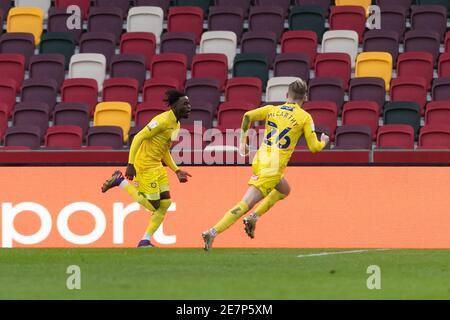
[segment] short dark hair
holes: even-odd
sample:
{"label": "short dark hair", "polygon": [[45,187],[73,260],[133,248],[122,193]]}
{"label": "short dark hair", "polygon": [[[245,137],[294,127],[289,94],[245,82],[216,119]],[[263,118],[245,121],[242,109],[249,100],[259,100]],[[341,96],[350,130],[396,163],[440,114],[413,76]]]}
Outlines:
{"label": "short dark hair", "polygon": [[165,93],[165,97],[164,102],[166,102],[169,106],[173,106],[176,102],[177,103],[180,98],[185,96],[187,95],[183,92],[175,90],[169,90]]}

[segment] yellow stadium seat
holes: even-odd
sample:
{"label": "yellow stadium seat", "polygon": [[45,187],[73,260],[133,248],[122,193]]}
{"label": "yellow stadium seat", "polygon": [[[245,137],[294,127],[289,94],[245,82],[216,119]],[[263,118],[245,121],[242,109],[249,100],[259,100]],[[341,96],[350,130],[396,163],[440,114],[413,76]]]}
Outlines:
{"label": "yellow stadium seat", "polygon": [[382,52],[363,52],[358,55],[356,64],[355,77],[376,77],[383,78],[385,82],[386,91],[389,91],[392,77],[393,60],[390,53]]}
{"label": "yellow stadium seat", "polygon": [[344,5],[351,6],[363,6],[367,13],[368,11],[368,9],[372,2],[371,0],[335,0],[335,2],[336,6],[340,6]]}
{"label": "yellow stadium seat", "polygon": [[35,38],[35,44],[39,45],[43,31],[44,12],[40,8],[34,7],[15,7],[10,9],[7,20],[7,32],[21,32],[32,33]]}
{"label": "yellow stadium seat", "polygon": [[128,142],[128,135],[131,125],[131,116],[132,110],[130,104],[125,102],[103,102],[98,104],[97,104],[94,115],[94,126],[117,126],[122,128],[123,132],[124,142]]}

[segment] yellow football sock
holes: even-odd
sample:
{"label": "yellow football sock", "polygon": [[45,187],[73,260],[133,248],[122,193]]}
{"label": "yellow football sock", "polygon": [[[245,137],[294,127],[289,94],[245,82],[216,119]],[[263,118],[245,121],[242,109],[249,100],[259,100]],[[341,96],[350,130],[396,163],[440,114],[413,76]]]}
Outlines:
{"label": "yellow football sock", "polygon": [[147,235],[152,236],[156,231],[159,227],[163,221],[166,213],[172,203],[170,199],[165,199],[160,201],[160,207],[155,211],[154,211],[152,215],[148,226],[146,232]]}
{"label": "yellow football sock", "polygon": [[156,210],[152,204],[141,194],[138,191],[133,185],[124,180],[121,185],[135,201],[144,207],[152,212],[155,212]]}
{"label": "yellow football sock", "polygon": [[275,205],[275,203],[287,197],[283,194],[278,191],[279,190],[274,189],[268,194],[258,206],[255,211],[255,214],[259,217],[260,217],[266,213],[269,209]]}
{"label": "yellow football sock", "polygon": [[248,206],[245,202],[241,201],[237,205],[227,212],[224,216],[214,227],[214,228],[217,232],[217,234],[219,234],[227,229],[233,224],[243,215],[249,211],[249,207]]}

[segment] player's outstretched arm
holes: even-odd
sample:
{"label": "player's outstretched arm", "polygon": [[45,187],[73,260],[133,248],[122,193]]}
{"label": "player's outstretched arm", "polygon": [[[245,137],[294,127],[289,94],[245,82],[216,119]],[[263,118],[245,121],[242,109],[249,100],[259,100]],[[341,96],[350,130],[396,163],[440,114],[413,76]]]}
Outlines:
{"label": "player's outstretched arm", "polygon": [[329,142],[329,137],[325,134],[322,133],[320,142],[317,138],[313,121],[311,117],[309,116],[305,123],[303,130],[304,130],[304,135],[309,149],[312,153],[316,153],[322,151]]}

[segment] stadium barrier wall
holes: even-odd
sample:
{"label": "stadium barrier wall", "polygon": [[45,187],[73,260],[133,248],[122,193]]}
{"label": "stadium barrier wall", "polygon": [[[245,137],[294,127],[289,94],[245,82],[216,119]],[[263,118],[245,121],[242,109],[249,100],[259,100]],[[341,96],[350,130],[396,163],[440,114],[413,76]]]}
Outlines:
{"label": "stadium barrier wall", "polygon": [[[292,195],[279,203],[258,222],[255,239],[250,240],[244,232],[241,220],[215,240],[215,247],[318,248],[450,248],[450,167],[289,167],[285,175],[292,187]],[[0,178],[2,189],[0,200],[0,247],[134,247],[146,229],[149,214],[130,199],[126,192],[117,187],[102,195],[100,188],[105,179],[109,177],[115,167],[1,167]],[[159,247],[203,247],[200,233],[213,225],[240,199],[246,190],[251,171],[249,167],[190,167],[185,169],[193,175],[188,184],[180,184],[173,173],[169,173],[173,203],[162,226],[155,235],[154,242]]]}

